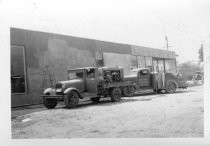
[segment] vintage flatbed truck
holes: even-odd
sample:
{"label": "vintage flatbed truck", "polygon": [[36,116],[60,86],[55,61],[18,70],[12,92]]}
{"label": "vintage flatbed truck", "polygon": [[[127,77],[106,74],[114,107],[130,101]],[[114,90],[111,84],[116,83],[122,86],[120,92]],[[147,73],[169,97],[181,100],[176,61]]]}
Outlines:
{"label": "vintage flatbed truck", "polygon": [[[135,86],[130,86],[129,92],[125,92],[126,96],[133,96],[134,93],[139,91],[143,91],[147,89],[152,89],[154,92],[159,93],[163,90],[165,90],[167,94],[168,93],[173,93],[179,88],[183,88],[183,89],[187,88],[187,86],[186,79],[185,79],[180,76],[178,77],[174,75],[171,73],[157,73],[151,72],[149,68],[137,68],[139,69],[134,69],[130,71],[130,75],[124,77],[125,81],[126,82],[134,85]],[[127,93],[129,94],[126,94]]]}
{"label": "vintage flatbed truck", "polygon": [[126,89],[130,89],[130,86],[133,86],[133,83],[128,82],[124,82],[124,75],[123,68],[115,67],[99,67],[101,68],[93,67],[87,67],[83,68],[80,68],[67,70],[67,80],[56,83],[55,87],[51,88],[48,88],[44,90],[43,98],[45,107],[49,109],[55,108],[58,102],[63,100],[67,108],[75,108],[78,104],[80,99],[90,99],[94,102],[98,102],[101,98],[110,96],[111,97],[111,101],[116,102],[120,100],[122,94],[129,94],[125,92],[130,92],[130,91]]}

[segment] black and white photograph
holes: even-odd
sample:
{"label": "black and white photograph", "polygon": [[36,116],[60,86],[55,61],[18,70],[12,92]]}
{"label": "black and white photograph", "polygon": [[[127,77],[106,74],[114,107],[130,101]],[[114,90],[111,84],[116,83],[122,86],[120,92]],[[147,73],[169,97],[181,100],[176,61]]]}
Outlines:
{"label": "black and white photograph", "polygon": [[107,145],[210,145],[210,134],[209,103],[209,83],[210,33],[210,0],[125,0],[121,1],[87,0],[70,1],[66,0],[0,0],[0,37],[1,59],[1,88],[0,107],[2,123],[1,134],[3,145],[60,145]]}

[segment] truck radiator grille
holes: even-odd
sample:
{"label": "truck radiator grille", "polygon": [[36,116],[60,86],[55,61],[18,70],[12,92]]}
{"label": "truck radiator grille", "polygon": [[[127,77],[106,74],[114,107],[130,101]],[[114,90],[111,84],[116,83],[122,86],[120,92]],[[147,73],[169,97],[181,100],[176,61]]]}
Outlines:
{"label": "truck radiator grille", "polygon": [[62,84],[61,83],[57,83],[55,86],[55,88],[62,88]]}

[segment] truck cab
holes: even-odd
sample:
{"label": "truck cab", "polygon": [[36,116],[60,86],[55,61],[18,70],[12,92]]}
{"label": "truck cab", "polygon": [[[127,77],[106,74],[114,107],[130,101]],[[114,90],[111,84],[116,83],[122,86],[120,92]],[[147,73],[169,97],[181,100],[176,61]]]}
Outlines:
{"label": "truck cab", "polygon": [[[82,97],[86,95],[95,93],[96,95],[97,91],[98,77],[98,72],[97,68],[93,67],[88,67],[90,68],[83,68],[73,69],[67,70],[67,78],[68,80],[63,82],[59,82],[63,84],[65,88],[63,89],[73,87],[78,90],[79,93],[81,93]],[[68,84],[69,83],[71,84]]]}

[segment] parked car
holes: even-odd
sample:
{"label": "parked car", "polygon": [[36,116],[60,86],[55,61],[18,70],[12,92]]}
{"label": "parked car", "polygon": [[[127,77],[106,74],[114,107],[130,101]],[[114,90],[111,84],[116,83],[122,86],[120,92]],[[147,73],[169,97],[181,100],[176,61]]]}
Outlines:
{"label": "parked car", "polygon": [[194,83],[198,83],[200,81],[202,84],[204,81],[204,72],[200,71],[196,71],[196,73],[194,75],[192,79]]}

